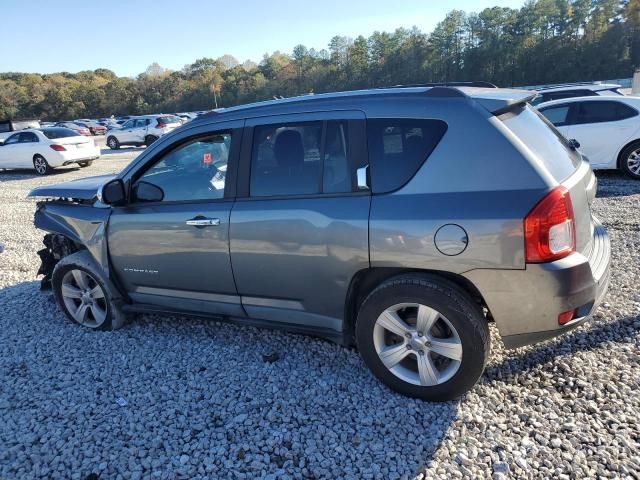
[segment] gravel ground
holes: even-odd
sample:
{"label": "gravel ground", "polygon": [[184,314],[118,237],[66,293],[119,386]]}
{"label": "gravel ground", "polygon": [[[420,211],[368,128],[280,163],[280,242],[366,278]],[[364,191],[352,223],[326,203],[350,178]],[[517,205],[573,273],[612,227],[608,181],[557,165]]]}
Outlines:
{"label": "gravel ground", "polygon": [[[487,370],[479,385],[458,402],[431,404],[405,398],[388,391],[371,377],[355,351],[311,338],[190,318],[144,316],[118,332],[90,332],[71,323],[58,311],[49,294],[40,293],[35,277],[42,234],[32,226],[34,202],[24,197],[33,186],[119,170],[141,150],[106,155],[87,169],[66,169],[42,179],[29,172],[0,172],[0,242],[7,245],[0,262],[0,478],[455,478],[640,478],[640,395],[640,293],[640,184],[615,173],[599,173],[600,191],[594,208],[611,233],[614,254],[612,284],[606,301],[591,323],[560,338],[535,347],[505,352],[493,329],[493,350]],[[269,363],[264,356],[277,352],[279,359]]]}

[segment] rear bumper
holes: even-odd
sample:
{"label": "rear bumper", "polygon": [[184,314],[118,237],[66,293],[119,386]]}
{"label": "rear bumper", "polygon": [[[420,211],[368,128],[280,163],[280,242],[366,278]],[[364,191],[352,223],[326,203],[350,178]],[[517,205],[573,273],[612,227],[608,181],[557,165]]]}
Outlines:
{"label": "rear bumper", "polygon": [[90,146],[92,147],[86,147],[82,149],[73,150],[69,150],[61,152],[55,152],[55,154],[47,154],[47,162],[53,167],[70,165],[75,163],[97,159],[100,155],[100,150],[96,147]]}
{"label": "rear bumper", "polygon": [[[586,256],[578,252],[558,261],[542,264],[527,264],[526,270],[474,270],[465,275],[478,289],[483,296],[499,330],[506,348],[514,348],[539,342],[556,336],[568,331],[585,322],[594,313],[608,290],[610,274],[611,248],[607,230],[594,218],[594,233],[591,251]],[[574,319],[562,326],[558,324],[558,315],[576,308]]]}

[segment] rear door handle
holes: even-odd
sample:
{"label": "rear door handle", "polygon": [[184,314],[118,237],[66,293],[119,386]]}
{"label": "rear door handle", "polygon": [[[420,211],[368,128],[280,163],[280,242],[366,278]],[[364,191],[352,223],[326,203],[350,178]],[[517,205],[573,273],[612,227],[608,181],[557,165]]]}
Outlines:
{"label": "rear door handle", "polygon": [[199,227],[214,226],[220,226],[220,218],[209,218],[197,217],[186,221],[187,225]]}

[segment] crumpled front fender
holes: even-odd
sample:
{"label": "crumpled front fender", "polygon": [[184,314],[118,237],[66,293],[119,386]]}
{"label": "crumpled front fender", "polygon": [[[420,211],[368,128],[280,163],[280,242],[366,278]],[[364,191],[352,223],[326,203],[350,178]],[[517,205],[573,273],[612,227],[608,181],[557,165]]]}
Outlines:
{"label": "crumpled front fender", "polygon": [[[39,229],[62,236],[73,242],[79,248],[85,247],[96,262],[101,266],[108,278],[109,272],[108,252],[106,241],[106,228],[110,213],[110,208],[96,208],[90,205],[85,205],[61,201],[59,202],[39,202],[34,217],[34,225]],[[46,275],[50,272],[41,272]]]}

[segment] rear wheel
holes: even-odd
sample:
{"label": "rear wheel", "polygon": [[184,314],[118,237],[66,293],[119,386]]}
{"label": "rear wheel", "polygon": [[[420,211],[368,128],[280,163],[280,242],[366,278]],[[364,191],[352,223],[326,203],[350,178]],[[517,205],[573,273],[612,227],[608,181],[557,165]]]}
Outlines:
{"label": "rear wheel", "polygon": [[147,147],[154,143],[158,138],[158,137],[151,135],[147,135],[149,136],[145,137],[145,144]]}
{"label": "rear wheel", "polygon": [[356,339],[361,356],[374,375],[392,389],[402,394],[426,400],[441,401],[454,399],[471,389],[482,374],[490,351],[490,340],[488,327],[479,307],[457,286],[437,277],[410,275],[389,280],[372,292],[362,305],[358,315],[356,327]]}
{"label": "rear wheel", "polygon": [[110,136],[107,139],[107,145],[110,149],[115,150],[120,148],[120,144],[116,137]]}
{"label": "rear wheel", "polygon": [[640,179],[640,141],[636,141],[625,148],[620,155],[619,166],[622,171],[632,178],[636,179]]}
{"label": "rear wheel", "polygon": [[92,165],[93,161],[82,161],[84,162],[79,162],[78,165],[82,168],[88,167],[88,166]]}
{"label": "rear wheel", "polygon": [[33,162],[34,168],[37,174],[42,175],[46,175],[51,172],[51,168],[46,160],[43,156],[39,155],[34,155]]}

